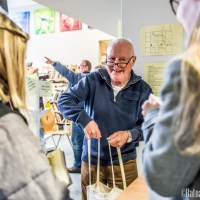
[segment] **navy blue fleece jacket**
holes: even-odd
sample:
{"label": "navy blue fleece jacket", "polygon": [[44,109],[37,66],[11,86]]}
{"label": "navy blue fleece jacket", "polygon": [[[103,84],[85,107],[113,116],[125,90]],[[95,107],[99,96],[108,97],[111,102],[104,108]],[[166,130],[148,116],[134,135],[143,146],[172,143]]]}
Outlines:
{"label": "navy blue fleece jacket", "polygon": [[[131,143],[124,144],[121,148],[123,162],[136,158],[136,152],[135,147],[139,146],[139,141],[143,140],[143,136],[141,128],[141,125],[143,121],[143,117],[141,113],[141,107],[144,101],[148,99],[149,95],[152,91],[149,85],[138,76],[131,70],[131,76],[129,81],[126,85],[117,95],[115,101],[114,94],[111,84],[109,75],[106,69],[101,69],[92,73],[83,78],[74,86],[70,88],[65,92],[63,93],[58,101],[58,105],[61,112],[66,118],[80,124],[84,128],[89,122],[93,120],[97,123],[102,135],[100,151],[101,165],[104,166],[110,165],[110,161],[107,138],[115,132],[126,130],[130,130],[133,139]],[[96,165],[97,161],[97,139],[91,139],[91,163]],[[88,163],[87,141],[85,137],[83,148],[82,160]],[[113,164],[119,164],[116,148],[112,148]],[[85,102],[85,108],[78,107],[78,103],[83,101]]]}

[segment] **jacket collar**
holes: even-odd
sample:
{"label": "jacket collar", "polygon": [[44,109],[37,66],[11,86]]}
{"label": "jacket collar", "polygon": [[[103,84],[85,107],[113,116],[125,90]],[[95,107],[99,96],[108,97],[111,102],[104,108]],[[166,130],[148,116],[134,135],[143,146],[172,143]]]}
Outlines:
{"label": "jacket collar", "polygon": [[[107,71],[107,69],[99,69],[99,71],[98,69],[99,73],[104,80],[111,86],[110,76],[109,75]],[[126,85],[126,87],[130,87],[128,86],[137,82],[137,81],[141,79],[141,77],[136,75],[132,69],[131,72],[131,76],[129,81]]]}
{"label": "jacket collar", "polygon": [[87,72],[83,72],[82,74],[89,74],[90,72],[88,70]]}

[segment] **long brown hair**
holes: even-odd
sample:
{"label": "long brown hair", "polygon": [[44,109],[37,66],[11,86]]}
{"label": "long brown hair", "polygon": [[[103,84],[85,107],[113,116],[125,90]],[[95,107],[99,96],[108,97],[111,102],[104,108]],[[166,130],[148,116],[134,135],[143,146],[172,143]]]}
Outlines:
{"label": "long brown hair", "polygon": [[24,63],[26,51],[26,44],[29,36],[25,33],[13,22],[5,15],[2,13],[0,13],[0,98],[4,102],[8,102],[6,101],[12,100],[14,107],[22,110],[26,109],[25,102],[25,67]]}

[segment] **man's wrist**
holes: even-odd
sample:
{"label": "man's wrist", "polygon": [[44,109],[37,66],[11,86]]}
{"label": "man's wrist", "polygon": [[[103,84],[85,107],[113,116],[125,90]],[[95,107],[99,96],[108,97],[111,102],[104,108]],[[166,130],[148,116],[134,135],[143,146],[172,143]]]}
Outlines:
{"label": "man's wrist", "polygon": [[128,139],[127,139],[126,143],[130,143],[132,140],[132,136],[130,131],[128,129],[127,131],[128,135]]}

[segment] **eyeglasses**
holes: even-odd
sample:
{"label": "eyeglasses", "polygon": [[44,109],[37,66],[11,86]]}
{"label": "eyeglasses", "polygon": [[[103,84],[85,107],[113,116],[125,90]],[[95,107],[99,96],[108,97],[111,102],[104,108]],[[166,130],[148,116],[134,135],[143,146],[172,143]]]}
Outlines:
{"label": "eyeglasses", "polygon": [[77,67],[79,68],[78,69],[82,68],[83,67],[88,66],[86,65],[81,65]]}
{"label": "eyeglasses", "polygon": [[176,15],[176,11],[179,4],[179,1],[173,0],[169,0],[171,7],[172,10],[175,15]]}
{"label": "eyeglasses", "polygon": [[[135,57],[136,56],[132,56],[129,60],[128,62],[124,63],[116,63],[112,61],[106,59],[106,61],[105,61],[107,66],[112,67],[114,67],[116,65],[120,68],[126,68],[129,63],[131,60],[131,59]],[[110,59],[108,56],[106,57],[109,59]]]}

